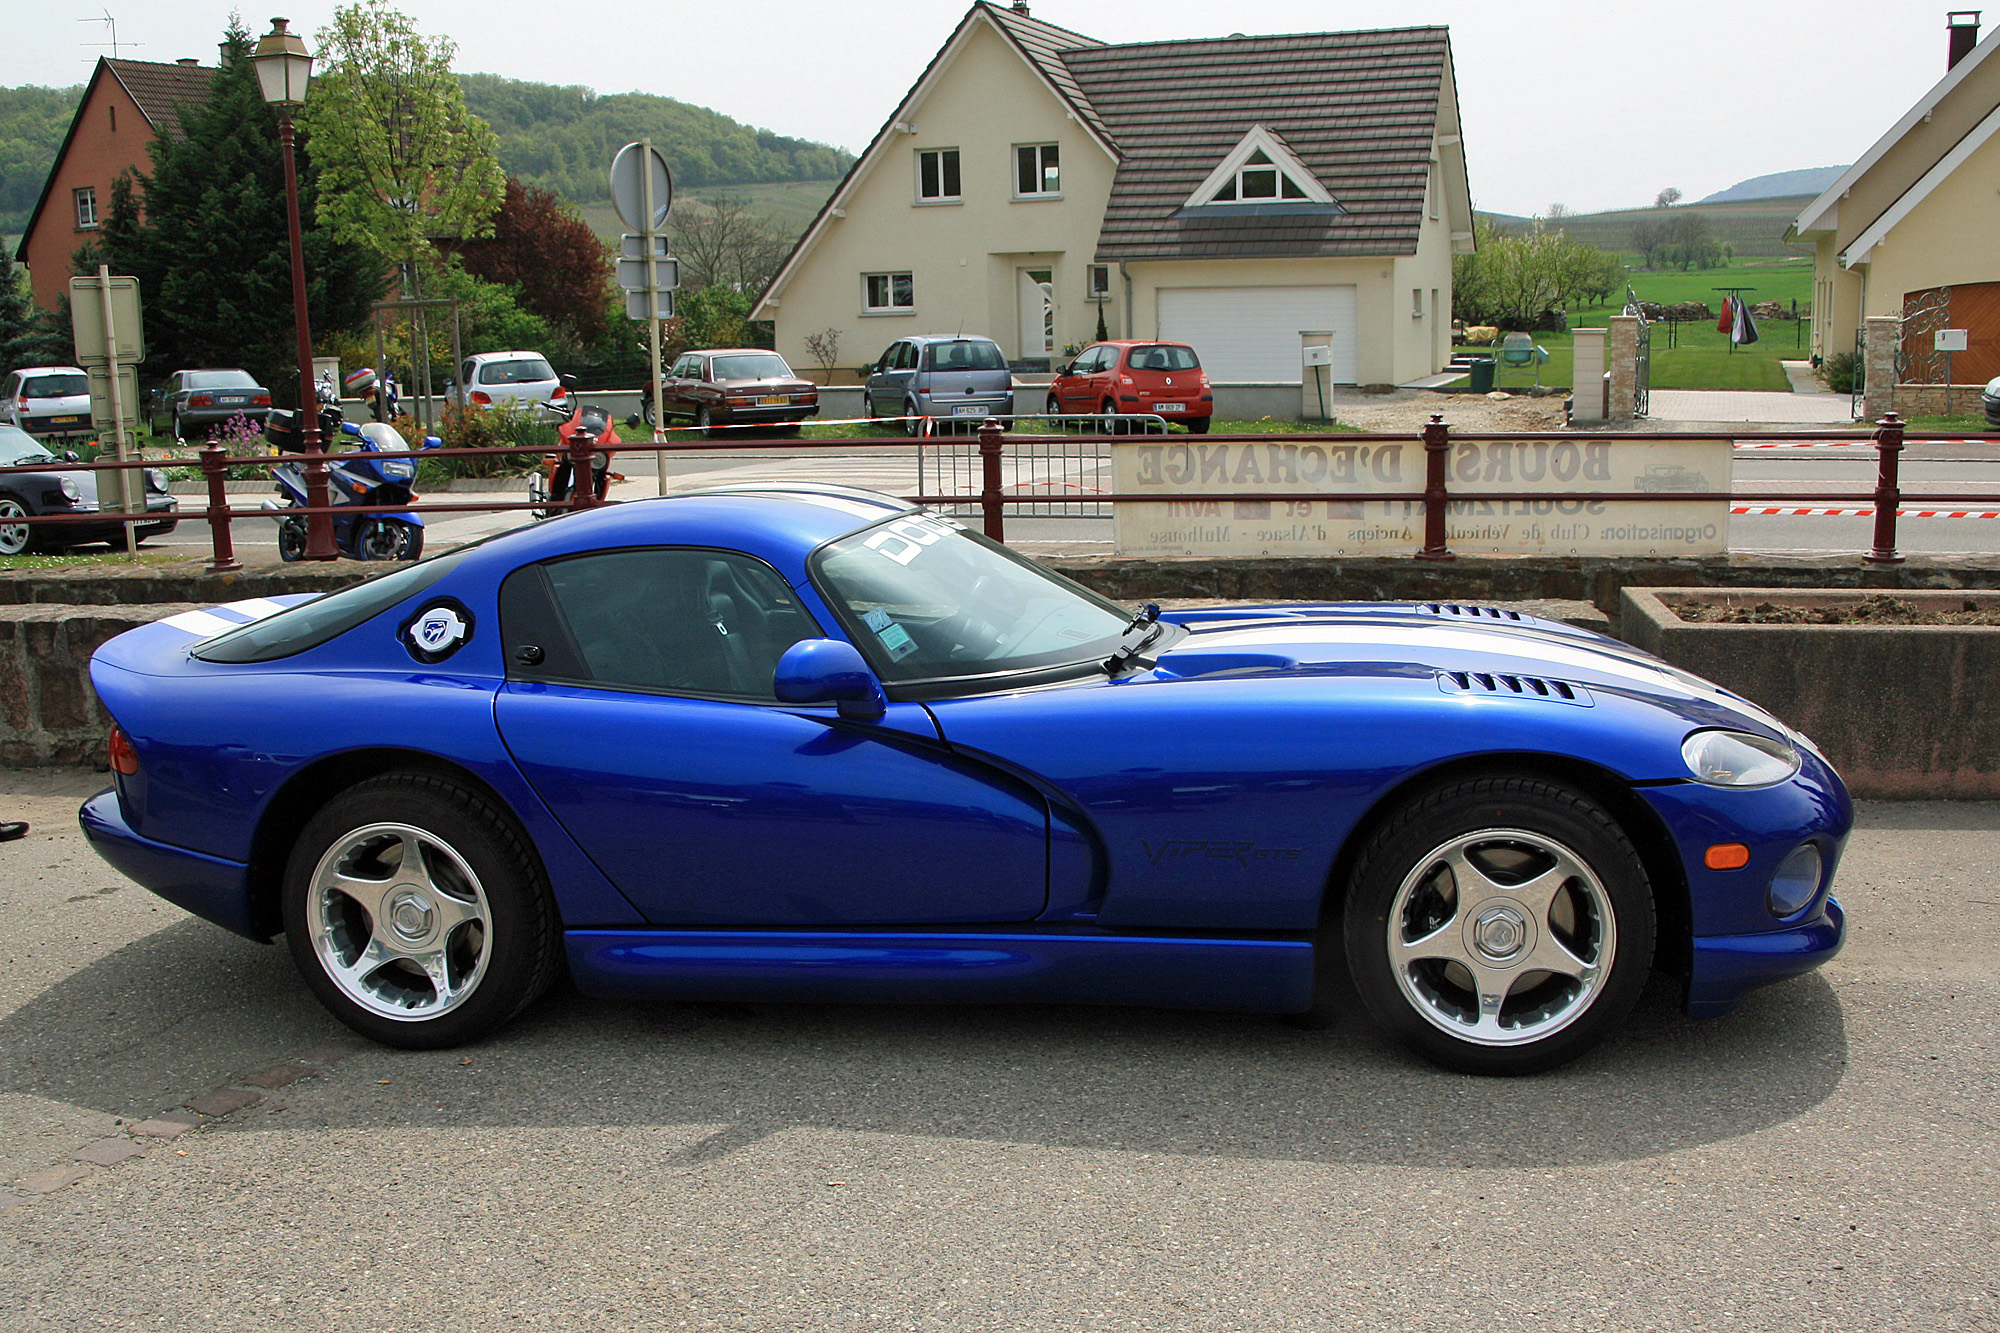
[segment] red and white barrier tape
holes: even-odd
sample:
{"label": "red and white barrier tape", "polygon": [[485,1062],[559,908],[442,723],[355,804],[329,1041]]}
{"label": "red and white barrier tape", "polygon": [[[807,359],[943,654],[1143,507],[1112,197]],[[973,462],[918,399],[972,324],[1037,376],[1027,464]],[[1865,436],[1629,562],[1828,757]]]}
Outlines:
{"label": "red and white barrier tape", "polygon": [[[1816,516],[1871,517],[1876,513],[1873,507],[1791,507],[1769,506],[1733,506],[1730,511],[1732,515],[1769,516]],[[1905,509],[1895,511],[1900,518],[2000,518],[2000,510],[1963,510]]]}

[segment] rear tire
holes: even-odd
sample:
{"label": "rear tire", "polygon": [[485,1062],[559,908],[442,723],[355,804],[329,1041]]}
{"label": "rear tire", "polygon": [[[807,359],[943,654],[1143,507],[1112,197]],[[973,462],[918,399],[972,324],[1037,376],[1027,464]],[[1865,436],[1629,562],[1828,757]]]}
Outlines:
{"label": "rear tire", "polygon": [[1545,1071],[1581,1055],[1624,1019],[1646,983],[1654,954],[1656,923],[1652,891],[1643,865],[1620,827],[1602,807],[1575,789],[1531,778],[1510,776],[1453,783],[1412,799],[1372,836],[1357,862],[1344,907],[1344,945],[1354,986],[1376,1020],[1430,1060],[1461,1072],[1510,1075]]}
{"label": "rear tire", "polygon": [[280,520],[278,525],[277,544],[281,560],[288,562],[298,561],[304,557],[307,541],[306,524],[304,518],[291,517]]}
{"label": "rear tire", "polygon": [[1209,433],[1211,421],[1208,417],[1190,418],[1187,423],[1187,428],[1190,434],[1203,435]]}
{"label": "rear tire", "polygon": [[720,432],[714,427],[712,414],[710,408],[705,404],[698,407],[695,414],[694,423],[704,438],[716,438]]}
{"label": "rear tire", "polygon": [[560,971],[560,921],[541,862],[511,814],[452,780],[415,773],[392,773],[360,783],[329,802],[307,823],[290,855],[282,888],[287,945],[308,987],[339,1021],[372,1040],[404,1049],[439,1049],[478,1039],[510,1020],[548,989]]}

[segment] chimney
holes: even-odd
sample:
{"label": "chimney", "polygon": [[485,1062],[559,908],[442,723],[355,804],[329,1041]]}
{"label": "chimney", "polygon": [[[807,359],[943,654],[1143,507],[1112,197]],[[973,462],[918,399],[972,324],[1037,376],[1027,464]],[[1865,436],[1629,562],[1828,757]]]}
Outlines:
{"label": "chimney", "polygon": [[1947,71],[1954,67],[1977,46],[1981,11],[1949,11],[1947,16],[1948,50]]}
{"label": "chimney", "polygon": [[199,67],[199,62],[197,58],[189,57],[176,58],[175,64],[184,67]]}
{"label": "chimney", "polygon": [[1014,0],[1011,6],[1012,12],[1021,16],[1026,17],[1030,16],[1029,6],[1026,0]]}

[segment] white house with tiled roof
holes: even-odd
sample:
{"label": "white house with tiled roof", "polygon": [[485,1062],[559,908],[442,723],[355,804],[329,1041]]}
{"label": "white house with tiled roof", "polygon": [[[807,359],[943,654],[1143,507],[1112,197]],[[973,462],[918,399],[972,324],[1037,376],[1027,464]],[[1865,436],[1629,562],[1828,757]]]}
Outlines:
{"label": "white house with tiled roof", "polygon": [[1303,330],[1330,330],[1335,383],[1405,383],[1436,371],[1449,357],[1451,255],[1471,249],[1472,218],[1448,40],[1443,28],[1244,37],[1113,46],[1032,18],[1025,6],[976,2],[827,203],[759,300],[754,316],[775,320],[779,350],[803,364],[807,336],[837,330],[841,365],[858,365],[908,333],[966,332],[992,337],[1025,369],[1060,359],[1064,346],[1106,336],[1173,339],[1196,345],[1215,380],[1299,384]]}

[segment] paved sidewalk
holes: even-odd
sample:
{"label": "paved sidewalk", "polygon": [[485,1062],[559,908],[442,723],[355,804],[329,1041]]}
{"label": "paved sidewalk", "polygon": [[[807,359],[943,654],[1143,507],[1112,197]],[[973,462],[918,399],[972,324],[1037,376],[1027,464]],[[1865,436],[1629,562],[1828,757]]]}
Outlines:
{"label": "paved sidewalk", "polygon": [[1755,391],[1699,391],[1654,389],[1650,393],[1649,421],[1663,423],[1684,421],[1808,426],[1849,425],[1852,421],[1849,396],[1826,393],[1794,393]]}

